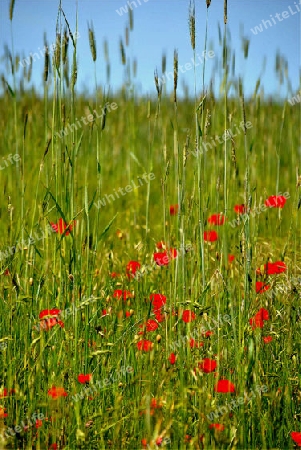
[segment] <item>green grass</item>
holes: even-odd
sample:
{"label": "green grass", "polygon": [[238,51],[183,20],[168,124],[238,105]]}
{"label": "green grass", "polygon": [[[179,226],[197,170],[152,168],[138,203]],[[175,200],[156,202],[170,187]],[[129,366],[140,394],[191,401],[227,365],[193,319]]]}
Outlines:
{"label": "green grass", "polygon": [[[10,72],[6,76],[9,84],[0,100],[1,121],[0,134],[6,167],[0,171],[1,191],[0,215],[1,251],[8,254],[1,258],[0,389],[15,389],[12,395],[0,397],[0,405],[9,416],[0,419],[0,449],[49,449],[54,442],[58,449],[141,449],[144,438],[152,449],[158,436],[164,438],[164,447],[172,449],[294,449],[291,431],[300,431],[300,262],[300,186],[296,185],[296,170],[300,165],[297,107],[265,101],[255,92],[253,98],[244,99],[242,82],[224,70],[225,83],[232,82],[236,95],[217,99],[209,89],[200,109],[195,110],[205,95],[197,92],[195,99],[175,100],[163,94],[156,98],[138,98],[125,87],[115,96],[106,95],[96,86],[97,94],[91,99],[77,93],[68,73],[64,78],[64,62],[60,59],[51,79],[46,80],[43,99],[32,90],[24,90]],[[233,208],[235,204],[247,203],[252,211],[264,203],[267,198],[281,192],[290,194],[284,208],[270,208],[233,228],[229,223],[238,218]],[[286,263],[286,272],[269,277],[272,293],[255,294],[256,269],[267,262],[280,260]],[[150,296],[153,292],[166,295],[165,318],[156,331],[139,335],[139,325],[152,317]],[[214,421],[225,426],[224,432],[210,429],[210,413],[256,390],[256,386],[266,386],[265,392],[221,415]],[[161,239],[171,248],[192,247],[162,268],[154,265],[153,253]],[[100,111],[106,102],[116,102],[117,108],[82,126],[60,139],[56,133],[94,110]],[[252,123],[248,130],[197,155],[195,144],[210,143],[215,136],[222,137],[226,129],[234,129],[243,121]],[[56,325],[48,331],[39,326],[39,312],[54,308],[63,310],[64,328]],[[8,438],[4,434],[8,427],[23,426],[33,413],[45,415],[40,428],[34,426]],[[126,278],[126,265],[131,260],[139,261],[148,271],[138,280]],[[248,320],[261,308],[267,309],[270,317],[263,327],[252,330]],[[116,193],[143,175],[154,173],[154,179],[118,198]],[[48,233],[50,223],[61,218],[68,224],[77,221],[68,234]],[[214,387],[219,378],[229,379],[236,387],[235,394],[215,393]],[[195,369],[203,358],[216,359],[216,373],[204,373]],[[210,226],[206,220],[214,213],[224,213],[228,219],[224,226]],[[63,387],[68,395],[56,400],[46,394],[52,386]],[[151,352],[138,351],[136,344],[142,337],[154,343]],[[203,230],[215,229],[220,236],[216,242],[204,242]],[[124,301],[113,297],[115,289],[129,290],[133,297]],[[76,380],[79,374],[93,374],[87,390]],[[197,314],[193,322],[185,323],[180,316],[186,308]],[[191,349],[187,342],[190,335],[197,336],[204,346]],[[94,204],[111,194],[115,199],[98,209]],[[169,363],[171,347],[178,343],[176,363]],[[179,214],[170,216],[169,205],[179,204]],[[20,162],[8,163],[9,153],[20,155]],[[211,327],[213,334],[205,338],[201,332]],[[272,336],[272,342],[265,344],[262,336]],[[234,254],[235,260],[229,265],[228,254]],[[48,95],[52,82],[56,95]],[[152,399],[156,399],[159,408],[152,408]],[[72,61],[76,61],[76,51],[73,47]],[[218,320],[226,315],[231,316],[228,321]],[[8,250],[19,243],[15,253]],[[122,275],[112,279],[112,271]],[[229,57],[231,50],[223,41]],[[76,402],[76,394],[84,397]]]}

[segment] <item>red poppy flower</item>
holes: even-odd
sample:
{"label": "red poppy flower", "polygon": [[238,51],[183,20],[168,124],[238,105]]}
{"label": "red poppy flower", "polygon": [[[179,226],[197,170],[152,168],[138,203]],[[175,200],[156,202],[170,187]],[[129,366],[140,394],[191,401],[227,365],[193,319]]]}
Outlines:
{"label": "red poppy flower", "polygon": [[152,294],[150,295],[150,299],[153,305],[154,312],[160,312],[160,310],[166,303],[166,298],[164,295],[156,293],[157,294]]}
{"label": "red poppy flower", "polygon": [[35,424],[35,428],[37,428],[37,429],[41,427],[43,425],[43,421],[39,419],[37,419]]}
{"label": "red poppy flower", "polygon": [[293,440],[297,445],[297,446],[301,447],[301,432],[291,432],[291,437]]}
{"label": "red poppy flower", "polygon": [[116,278],[120,276],[121,275],[115,272],[113,272],[109,275],[113,278]]}
{"label": "red poppy flower", "polygon": [[191,322],[195,320],[196,316],[194,312],[190,310],[184,310],[182,316],[182,320],[186,323]]}
{"label": "red poppy flower", "polygon": [[157,446],[161,446],[162,442],[163,442],[163,438],[161,437],[159,437],[155,440],[157,441],[155,441]]}
{"label": "red poppy flower", "polygon": [[179,205],[177,204],[173,205],[171,205],[170,208],[170,215],[174,216],[175,215],[177,214],[179,209]]}
{"label": "red poppy flower", "polygon": [[92,374],[82,374],[78,375],[78,381],[83,384],[88,383],[90,382],[92,378]]}
{"label": "red poppy flower", "polygon": [[169,360],[172,365],[174,365],[176,361],[177,357],[175,354],[176,353],[171,353],[169,357]]}
{"label": "red poppy flower", "polygon": [[205,358],[202,362],[198,363],[198,365],[199,369],[206,373],[209,373],[214,372],[217,366],[217,362],[214,360],[208,359],[210,358]]}
{"label": "red poppy flower", "polygon": [[39,315],[39,319],[42,319],[46,317],[46,318],[50,317],[54,317],[58,316],[61,312],[61,310],[56,308],[52,309],[50,309],[42,310]]}
{"label": "red poppy flower", "polygon": [[127,264],[126,269],[127,274],[126,272],[128,278],[136,276],[135,275],[136,271],[140,269],[141,265],[139,262],[135,261],[131,261]]}
{"label": "red poppy flower", "polygon": [[166,244],[162,241],[161,241],[157,243],[156,246],[157,249],[164,249],[166,248]]}
{"label": "red poppy flower", "polygon": [[220,214],[212,214],[208,219],[208,223],[212,225],[216,225],[221,226],[219,225],[224,225],[226,219],[224,215]]}
{"label": "red poppy flower", "polygon": [[[66,224],[62,218],[60,218],[57,224],[51,222],[51,225],[55,232],[61,234],[65,233],[66,236],[70,234],[70,231],[72,231],[72,228],[75,226],[76,222],[75,220],[69,224],[70,225]],[[66,228],[68,230],[65,232]]]}
{"label": "red poppy flower", "polygon": [[216,423],[212,423],[214,424],[210,424],[209,427],[211,429],[216,429],[218,431],[224,431],[225,427],[224,425]]}
{"label": "red poppy flower", "polygon": [[269,320],[269,314],[267,310],[263,308],[261,308],[256,314],[256,315],[249,320],[249,322],[252,327],[252,329],[258,328],[258,327],[262,328],[265,320]]}
{"label": "red poppy flower", "polygon": [[124,302],[125,301],[130,298],[132,298],[134,297],[131,292],[126,290],[123,291],[119,289],[114,291],[113,296],[115,298],[119,298],[117,299],[123,298]]}
{"label": "red poppy flower", "polygon": [[60,397],[66,397],[68,395],[64,388],[62,387],[58,387],[52,386],[52,388],[48,390],[48,395],[52,397],[54,399],[56,399]]}
{"label": "red poppy flower", "polygon": [[150,407],[153,409],[160,409],[162,408],[162,404],[158,402],[156,402],[158,401],[154,398],[151,399]]}
{"label": "red poppy flower", "polygon": [[190,435],[186,434],[184,438],[184,442],[187,443],[189,443],[191,441],[192,437]]}
{"label": "red poppy flower", "polygon": [[286,264],[282,261],[277,261],[273,263],[273,267],[272,268],[268,274],[279,274],[285,272],[287,269]]}
{"label": "red poppy flower", "polygon": [[[263,272],[268,275],[279,274],[284,272],[288,269],[287,268],[286,264],[282,261],[277,261],[273,263],[271,262],[269,262],[263,266]],[[262,268],[258,268],[257,270],[256,268],[256,274],[258,275],[262,274]]]}
{"label": "red poppy flower", "polygon": [[263,337],[263,339],[264,343],[268,344],[269,343],[273,340],[272,336],[265,336],[267,337]]}
{"label": "red poppy flower", "polygon": [[246,205],[242,204],[238,204],[234,206],[234,211],[238,214],[242,214],[246,213],[247,209]]}
{"label": "red poppy flower", "polygon": [[270,285],[267,284],[263,282],[257,281],[255,285],[256,293],[257,293],[261,294],[269,289],[270,289]]}
{"label": "red poppy flower", "polygon": [[230,254],[228,254],[228,262],[231,263],[234,261],[235,257],[234,255]]}
{"label": "red poppy flower", "polygon": [[265,205],[268,207],[279,208],[283,208],[286,202],[286,198],[283,196],[282,195],[278,196],[272,195],[265,201]]}
{"label": "red poppy flower", "polygon": [[58,325],[62,328],[64,328],[64,322],[60,320],[56,317],[50,317],[52,318],[43,319],[39,324],[39,330],[43,330],[48,331],[51,329],[56,325]]}
{"label": "red poppy flower", "polygon": [[8,417],[8,414],[6,413],[4,408],[0,407],[0,419],[2,419]]}
{"label": "red poppy flower", "polygon": [[256,316],[257,315],[261,316],[263,320],[269,320],[269,315],[268,311],[264,308],[262,308],[257,312]]}
{"label": "red poppy flower", "polygon": [[141,340],[136,344],[138,349],[146,352],[151,350],[154,344],[151,341],[147,340]]}
{"label": "red poppy flower", "polygon": [[258,328],[262,328],[264,325],[264,323],[261,317],[256,315],[256,316],[249,319],[249,322],[252,327],[252,329]]}
{"label": "red poppy flower", "polygon": [[204,333],[203,333],[205,337],[211,337],[209,336],[214,335],[214,332],[209,330],[207,331]]}
{"label": "red poppy flower", "polygon": [[164,321],[165,319],[165,314],[161,314],[160,312],[155,312],[155,315],[156,321],[160,323]]}
{"label": "red poppy flower", "polygon": [[126,317],[130,317],[132,314],[130,311],[126,311]]}
{"label": "red poppy flower", "polygon": [[141,441],[141,443],[143,447],[147,447],[147,439],[143,438]]}
{"label": "red poppy flower", "polygon": [[168,251],[166,251],[159,253],[154,253],[154,259],[157,265],[161,266],[166,265],[168,265],[170,261],[171,260],[177,257],[177,250],[172,248]]}
{"label": "red poppy flower", "polygon": [[220,379],[214,388],[215,392],[222,393],[229,393],[227,392],[234,393],[235,391],[235,387],[230,381],[225,379]]}
{"label": "red poppy flower", "polygon": [[197,342],[192,338],[191,338],[189,343],[191,348],[196,348],[203,347],[204,344],[201,342]]}
{"label": "red poppy flower", "polygon": [[52,443],[50,447],[52,450],[58,450],[58,445],[56,443]]}
{"label": "red poppy flower", "polygon": [[204,240],[206,241],[213,242],[217,240],[218,240],[218,235],[216,231],[215,230],[212,230],[208,231],[204,231]]}
{"label": "red poppy flower", "polygon": [[3,388],[3,390],[4,391],[0,392],[0,398],[4,398],[9,396],[15,393],[15,389],[12,389],[8,390],[7,388]]}
{"label": "red poppy flower", "polygon": [[146,330],[149,332],[155,331],[158,327],[159,326],[157,322],[156,321],[152,319],[148,319],[146,323]]}

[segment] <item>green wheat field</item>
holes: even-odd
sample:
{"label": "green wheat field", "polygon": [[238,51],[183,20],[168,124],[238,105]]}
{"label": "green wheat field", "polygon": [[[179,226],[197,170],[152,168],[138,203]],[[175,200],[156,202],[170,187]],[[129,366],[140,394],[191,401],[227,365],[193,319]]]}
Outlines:
{"label": "green wheat field", "polygon": [[[135,18],[131,10],[125,37],[120,42],[120,68],[125,74],[125,84],[114,95],[98,86],[95,65],[98,47],[92,26],[88,26],[92,78],[96,78],[93,98],[77,91],[77,39],[62,8],[58,10],[57,40],[54,53],[44,52],[43,93],[29,87],[35,62],[19,64],[21,56],[7,46],[1,75],[0,122],[1,153],[0,254],[0,449],[83,449],[197,449],[201,450],[294,449],[301,445],[301,376],[300,372],[301,330],[301,201],[300,106],[266,99],[260,78],[251,97],[245,97],[243,81],[235,74],[234,54],[228,42],[226,23],[214,50],[222,82],[218,98],[208,84],[192,98],[178,96],[178,53],[174,50],[172,92],[168,94],[162,75],[167,69],[164,55],[160,74],[154,73],[154,97],[136,96],[134,79],[135,67],[127,57]],[[197,48],[193,2],[188,13],[192,57],[209,48]],[[275,75],[285,82],[288,78],[285,61],[276,54]],[[248,58],[248,40],[242,42],[243,57]],[[14,0],[7,12],[13,24]],[[109,56],[106,71],[110,73]]]}

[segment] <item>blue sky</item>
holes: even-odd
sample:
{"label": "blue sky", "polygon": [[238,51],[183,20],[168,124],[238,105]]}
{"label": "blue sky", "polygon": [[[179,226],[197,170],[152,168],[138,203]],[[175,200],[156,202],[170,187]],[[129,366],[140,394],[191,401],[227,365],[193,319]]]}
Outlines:
{"label": "blue sky", "polygon": [[[227,28],[231,36],[231,47],[235,55],[235,75],[242,77],[247,95],[253,92],[257,79],[263,71],[263,62],[266,57],[265,71],[261,77],[265,95],[288,97],[291,95],[286,82],[281,87],[275,73],[275,58],[277,50],[288,62],[288,74],[294,93],[300,88],[300,34],[301,0],[228,0],[228,21]],[[135,0],[137,8],[133,3],[134,19],[134,26],[126,52],[129,61],[137,60],[137,76],[134,81],[136,92],[148,95],[155,95],[154,71],[157,67],[160,76],[162,52],[167,55],[167,71],[173,71],[173,56],[174,48],[178,50],[180,64],[184,65],[190,62],[193,55],[191,48],[188,24],[189,0]],[[130,17],[119,9],[128,3],[124,0],[63,0],[62,5],[72,30],[76,31],[76,11],[78,5],[78,76],[77,89],[92,92],[95,85],[94,78],[94,67],[89,46],[87,24],[93,22],[97,45],[96,73],[98,85],[108,89],[113,93],[120,87],[125,78],[125,68],[121,63],[119,44],[120,38],[124,39],[126,26]],[[12,26],[14,51],[26,57],[44,47],[43,36],[45,31],[49,44],[55,41],[58,0],[16,0]],[[218,23],[223,33],[223,0],[212,0],[208,13],[208,43],[215,56],[207,61],[206,66],[205,89],[212,76],[216,93],[219,93],[220,81],[220,60],[222,52],[218,37]],[[9,20],[9,0],[0,0],[0,55],[4,55],[3,48],[6,43],[11,50],[11,24]],[[196,0],[196,47],[200,56],[203,50],[207,12],[205,0]],[[179,75],[179,93],[183,92],[182,85],[186,84],[192,95],[194,87],[194,70],[184,70]],[[33,63],[33,81],[36,87],[42,89],[43,57]],[[104,39],[108,40],[111,69],[111,76],[109,86],[107,82],[103,45]],[[250,39],[249,57],[244,61],[241,40],[242,28],[244,36]],[[202,63],[196,68],[198,94],[202,88]],[[261,24],[263,31],[255,34],[250,30]],[[173,90],[173,81],[166,81],[167,92]],[[5,63],[1,60],[0,72],[5,73]],[[270,19],[270,25],[263,26],[262,21]],[[7,77],[10,83],[12,77]]]}

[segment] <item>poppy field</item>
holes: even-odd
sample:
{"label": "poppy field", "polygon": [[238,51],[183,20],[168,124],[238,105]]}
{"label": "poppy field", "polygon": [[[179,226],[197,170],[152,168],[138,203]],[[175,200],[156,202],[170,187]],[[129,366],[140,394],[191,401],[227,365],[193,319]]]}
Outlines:
{"label": "poppy field", "polygon": [[[178,52],[173,52],[173,90],[169,94],[156,70],[152,97],[136,97],[133,62],[128,58],[134,19],[130,9],[125,37],[120,43],[120,65],[126,80],[119,92],[112,93],[99,87],[95,69],[95,90],[93,98],[77,91],[77,40],[63,9],[59,9],[56,47],[52,54],[45,50],[42,95],[30,83],[34,63],[20,68],[20,56],[6,48],[0,103],[1,138],[0,183],[1,188],[0,219],[0,449],[73,450],[111,449],[290,450],[301,447],[301,199],[300,108],[285,101],[277,102],[259,95],[260,79],[251,97],[245,97],[243,81],[230,66],[234,56],[225,30],[213,50],[223,81],[219,98],[208,85],[193,97],[178,97]],[[202,50],[196,40],[193,1],[188,12],[192,59]],[[88,25],[92,77],[98,49],[92,27]],[[278,59],[275,72],[286,79],[285,63]],[[12,22],[16,6],[12,0],[8,13]],[[247,60],[248,50],[244,40],[243,53]],[[212,2],[204,2],[204,15]],[[162,57],[162,74],[167,61]]]}

